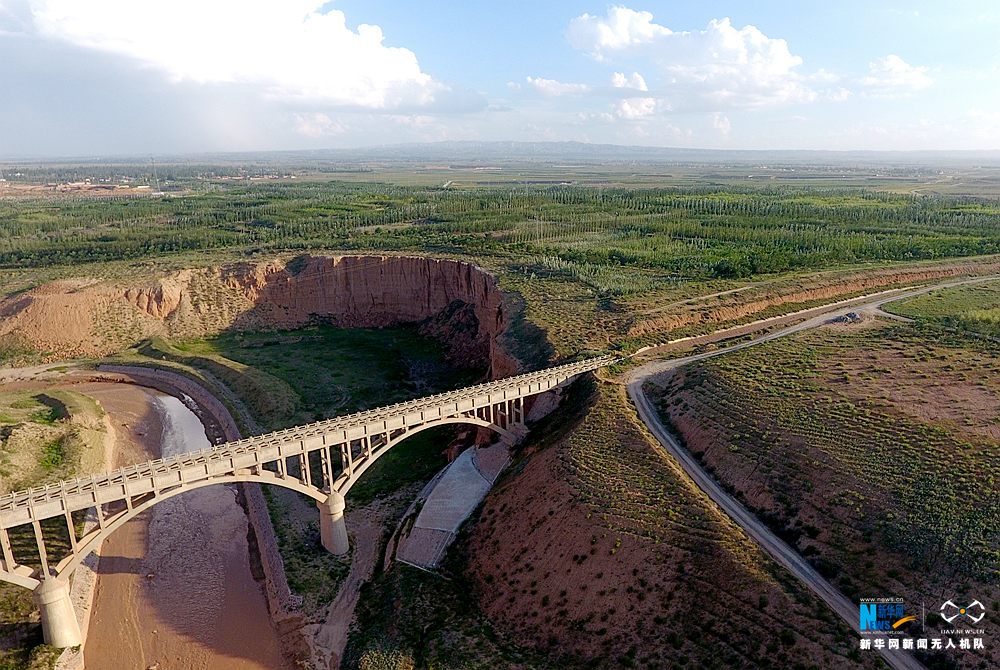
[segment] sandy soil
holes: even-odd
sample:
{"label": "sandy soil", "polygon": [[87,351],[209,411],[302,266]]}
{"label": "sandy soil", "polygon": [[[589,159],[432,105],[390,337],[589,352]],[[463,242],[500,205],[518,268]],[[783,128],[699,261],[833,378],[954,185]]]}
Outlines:
{"label": "sandy soil", "polygon": [[[502,482],[486,499],[482,513],[470,536],[470,574],[481,606],[499,634],[524,647],[551,654],[557,667],[626,667],[618,662],[631,648],[652,659],[651,667],[668,667],[677,657],[686,656],[695,668],[707,665],[706,649],[716,649],[718,667],[734,667],[733,655],[750,665],[774,637],[775,612],[780,612],[786,624],[809,635],[796,640],[795,659],[809,658],[820,667],[837,667],[841,658],[830,653],[828,631],[818,631],[808,618],[808,610],[794,601],[789,590],[769,576],[759,554],[704,506],[697,492],[684,485],[684,507],[657,509],[658,536],[654,539],[611,528],[610,510],[595,510],[580,500],[577,484],[561,462],[568,457],[565,445],[556,445],[533,456],[522,471]],[[704,627],[706,603],[738,624],[724,628]],[[677,475],[666,462],[657,476],[671,479]],[[623,447],[626,451],[647,449],[643,440]],[[758,611],[760,596],[770,605]]]}
{"label": "sandy soil", "polygon": [[[129,523],[107,539],[103,547],[90,630],[84,654],[89,668],[207,668],[227,670],[283,667],[276,635],[271,627],[263,594],[251,575],[246,546],[246,521],[230,488],[212,487],[164,502]],[[155,410],[158,392],[136,386],[104,383],[90,383],[74,387],[99,400],[113,420],[118,445],[115,466],[158,456],[164,429],[164,417]]]}

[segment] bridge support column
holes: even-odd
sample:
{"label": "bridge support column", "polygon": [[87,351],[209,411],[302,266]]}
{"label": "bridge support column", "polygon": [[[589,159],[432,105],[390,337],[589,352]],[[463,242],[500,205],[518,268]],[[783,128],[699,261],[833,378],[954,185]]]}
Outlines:
{"label": "bridge support column", "polygon": [[317,503],[320,514],[321,543],[331,553],[338,555],[346,555],[349,550],[349,543],[344,514],[346,507],[345,499],[340,493],[332,491],[325,502]]}
{"label": "bridge support column", "polygon": [[70,598],[68,583],[58,579],[50,577],[45,579],[34,590],[34,599],[40,611],[44,642],[56,648],[63,648],[77,646],[82,644],[82,637],[78,622]]}

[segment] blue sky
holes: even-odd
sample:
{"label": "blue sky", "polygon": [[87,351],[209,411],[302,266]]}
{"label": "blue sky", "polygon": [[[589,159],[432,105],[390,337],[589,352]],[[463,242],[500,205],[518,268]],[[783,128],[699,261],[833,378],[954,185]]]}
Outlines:
{"label": "blue sky", "polygon": [[561,140],[707,148],[880,149],[1000,149],[1000,7],[994,2],[628,2],[613,4],[578,2],[405,2],[382,0],[179,0],[0,0],[0,156],[151,153],[347,147],[439,140]]}

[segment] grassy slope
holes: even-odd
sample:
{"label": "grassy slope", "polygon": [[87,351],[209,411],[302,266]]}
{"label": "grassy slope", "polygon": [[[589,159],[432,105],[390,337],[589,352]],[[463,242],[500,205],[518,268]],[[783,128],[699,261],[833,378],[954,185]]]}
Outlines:
{"label": "grassy slope", "polygon": [[986,282],[986,283],[949,288],[936,291],[904,301],[888,305],[887,310],[900,315],[994,338],[1000,338],[1000,282]]}
{"label": "grassy slope", "polygon": [[[14,490],[42,484],[93,471],[103,464],[103,412],[98,404],[87,396],[63,389],[44,392],[22,391],[0,393],[0,482],[3,490]],[[25,589],[0,582],[0,670],[20,670],[26,668],[49,668],[58,654],[43,644],[31,593]],[[43,525],[47,549],[54,556],[63,556],[69,549],[69,538],[61,519]],[[27,557],[36,552],[33,534],[20,527],[11,533],[11,542],[16,555]]]}
{"label": "grassy slope", "polygon": [[[635,417],[620,415],[621,389],[586,381],[571,386],[563,411],[535,425],[524,451],[535,454],[516,462],[462,533],[440,575],[429,575],[397,564],[364,589],[346,657],[350,667],[385,668],[429,667],[450,669],[507,668],[734,667],[778,663],[787,668],[833,667],[852,651],[847,632],[804,589],[784,574],[728,523],[651,443]],[[784,635],[772,623],[779,614],[788,625]]]}

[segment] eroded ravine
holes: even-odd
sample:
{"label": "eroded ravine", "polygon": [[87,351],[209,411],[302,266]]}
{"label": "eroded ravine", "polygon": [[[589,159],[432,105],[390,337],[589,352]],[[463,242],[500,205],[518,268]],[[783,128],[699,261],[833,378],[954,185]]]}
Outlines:
{"label": "eroded ravine", "polygon": [[[63,280],[44,285],[24,296],[0,300],[5,315],[0,330],[13,329],[56,359],[112,356],[151,337],[172,341],[201,338],[232,332],[299,328],[320,322],[341,327],[378,327],[416,323],[422,335],[443,343],[449,364],[484,369],[494,378],[517,373],[521,364],[501,342],[509,324],[503,297],[495,278],[472,264],[438,259],[384,256],[304,257],[286,261],[185,270],[169,276],[130,281]],[[100,553],[104,556],[85,651],[88,668],[281,668],[279,646],[263,595],[250,573],[247,542],[247,519],[230,488],[210,487],[161,503],[110,536]],[[161,456],[159,434],[163,435],[162,455],[177,454],[176,443],[208,445],[197,419],[187,428],[171,428],[184,422],[184,414],[166,410],[172,400],[128,385],[111,385],[101,403],[117,422],[121,448],[112,468]],[[344,641],[347,628],[318,643],[336,656]],[[257,539],[273,548],[275,539],[268,534]]]}

